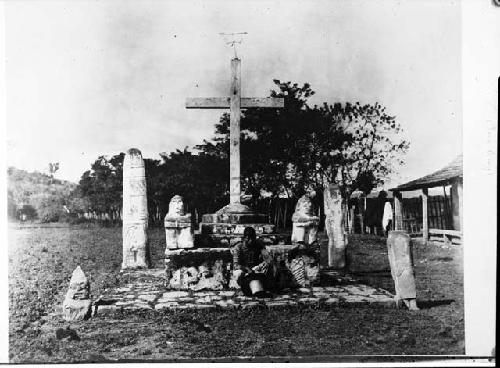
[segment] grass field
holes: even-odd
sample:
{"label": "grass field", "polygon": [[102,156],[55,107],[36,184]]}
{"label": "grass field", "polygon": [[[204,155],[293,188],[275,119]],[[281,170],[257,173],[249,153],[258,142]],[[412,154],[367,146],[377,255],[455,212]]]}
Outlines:
{"label": "grass field", "polygon": [[[95,317],[87,321],[70,323],[63,321],[57,311],[65,295],[72,271],[79,264],[90,278],[93,297],[97,297],[104,288],[117,285],[121,261],[121,229],[82,225],[67,226],[61,224],[45,227],[12,224],[9,228],[9,352],[11,363],[50,362],[88,362],[120,359],[149,361],[160,360],[254,356],[269,360],[273,357],[330,356],[329,360],[334,361],[341,355],[447,355],[464,354],[463,289],[462,246],[457,246],[447,249],[436,246],[415,245],[414,253],[419,311],[411,312],[407,310],[335,307],[308,307],[300,306],[269,310],[158,311],[130,312]],[[358,236],[351,237],[348,252],[349,273],[367,284],[394,292],[384,239],[374,236]],[[153,260],[158,267],[162,264],[162,255],[165,245],[163,229],[150,229]],[[69,328],[76,333],[63,339],[56,330]]]}

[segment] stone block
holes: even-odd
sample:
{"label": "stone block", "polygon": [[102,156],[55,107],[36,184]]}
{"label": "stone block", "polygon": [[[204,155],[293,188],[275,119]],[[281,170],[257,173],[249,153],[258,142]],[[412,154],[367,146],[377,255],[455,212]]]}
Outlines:
{"label": "stone block", "polygon": [[329,304],[338,304],[339,302],[339,298],[332,297],[327,299],[324,302],[324,303]]}
{"label": "stone block", "polygon": [[166,292],[160,297],[163,299],[172,299],[189,296],[189,293],[185,291],[168,291],[170,292]]}
{"label": "stone block", "polygon": [[109,305],[95,305],[94,309],[93,316],[100,315],[102,315],[114,313],[119,309],[113,304]]}
{"label": "stone block", "polygon": [[411,241],[410,235],[403,231],[390,231],[388,236],[387,243],[389,261],[391,269],[391,274],[395,284],[396,295],[402,299],[416,299],[416,289],[413,265],[413,259]]}
{"label": "stone block", "polygon": [[204,309],[215,309],[216,307],[215,305],[211,304],[197,304],[196,303],[195,308],[199,310]]}
{"label": "stone block", "polygon": [[83,300],[67,298],[64,299],[63,306],[63,318],[67,321],[72,321],[83,320],[91,317],[91,300],[87,299]]}
{"label": "stone block", "polygon": [[247,309],[257,307],[261,305],[261,303],[257,301],[250,301],[241,305],[242,309]]}
{"label": "stone block", "polygon": [[163,303],[159,303],[155,304],[154,309],[157,310],[170,308],[174,308],[179,306],[179,303],[175,302],[167,302]]}
{"label": "stone block", "polygon": [[265,302],[266,306],[271,308],[274,307],[282,307],[290,305],[290,302],[288,301],[276,301],[272,300],[274,301],[267,301]]}

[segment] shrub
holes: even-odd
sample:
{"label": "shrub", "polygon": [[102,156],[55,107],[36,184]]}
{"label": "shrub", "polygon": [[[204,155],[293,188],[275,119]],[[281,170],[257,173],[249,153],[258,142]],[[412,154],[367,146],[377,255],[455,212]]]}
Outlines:
{"label": "shrub", "polygon": [[60,218],[64,211],[62,205],[61,201],[53,197],[49,197],[40,202],[40,206],[38,210],[38,216],[39,220],[43,223],[55,222],[59,221]]}

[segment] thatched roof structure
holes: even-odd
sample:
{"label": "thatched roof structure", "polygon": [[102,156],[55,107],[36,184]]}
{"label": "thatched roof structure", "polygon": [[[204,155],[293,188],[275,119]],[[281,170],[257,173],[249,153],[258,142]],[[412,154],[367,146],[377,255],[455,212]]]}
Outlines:
{"label": "thatched roof structure", "polygon": [[400,185],[396,188],[389,189],[392,191],[408,191],[449,185],[458,179],[463,179],[463,155],[461,154],[443,168],[435,172],[420,178],[416,179],[404,184]]}

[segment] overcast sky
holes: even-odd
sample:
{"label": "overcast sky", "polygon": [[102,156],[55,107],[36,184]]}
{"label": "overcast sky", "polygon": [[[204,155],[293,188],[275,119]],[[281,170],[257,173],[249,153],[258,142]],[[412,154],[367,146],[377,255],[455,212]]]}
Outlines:
{"label": "overcast sky", "polygon": [[310,103],[357,101],[364,103],[380,102],[402,124],[405,136],[412,142],[404,165],[391,183],[398,184],[441,168],[462,152],[461,82],[461,28],[460,3],[456,1],[287,1],[186,1],[182,2],[142,1],[7,2],[5,6],[6,32],[7,163],[26,170],[43,170],[49,162],[60,162],[59,178],[78,181],[81,175],[99,155],[113,155],[132,147],[139,148],[147,158],[159,158],[158,153],[194,145],[211,136],[222,110],[185,110],[185,97],[224,96],[228,94],[232,50],[225,43],[219,32],[248,32],[238,50],[242,63],[242,92],[244,96],[263,97],[268,95],[275,79],[300,83],[308,82],[317,93]]}

